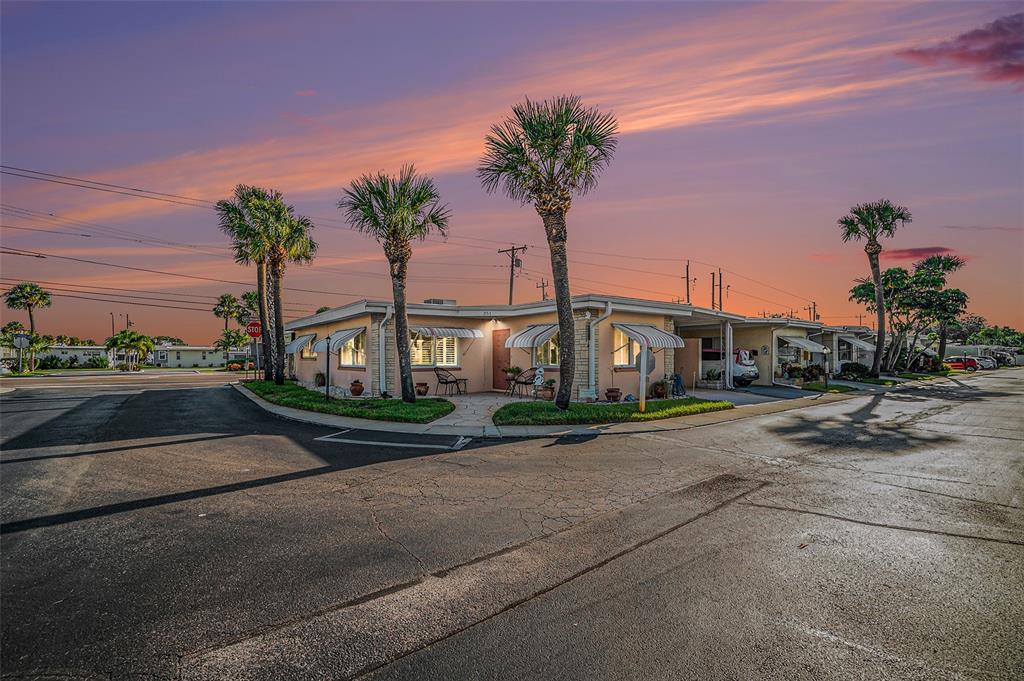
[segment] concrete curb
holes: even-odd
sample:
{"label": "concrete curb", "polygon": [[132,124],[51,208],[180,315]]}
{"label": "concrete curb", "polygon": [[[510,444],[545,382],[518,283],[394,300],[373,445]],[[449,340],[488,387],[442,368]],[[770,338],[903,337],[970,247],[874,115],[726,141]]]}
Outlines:
{"label": "concrete curb", "polygon": [[463,436],[488,439],[580,436],[591,437],[602,435],[675,431],[716,424],[851,399],[864,393],[814,393],[804,397],[736,407],[732,409],[647,422],[634,422],[564,426],[444,426],[376,421],[325,414],[275,405],[261,398],[237,383],[231,383],[232,387],[267,412],[290,420],[342,429],[346,428],[397,433]]}

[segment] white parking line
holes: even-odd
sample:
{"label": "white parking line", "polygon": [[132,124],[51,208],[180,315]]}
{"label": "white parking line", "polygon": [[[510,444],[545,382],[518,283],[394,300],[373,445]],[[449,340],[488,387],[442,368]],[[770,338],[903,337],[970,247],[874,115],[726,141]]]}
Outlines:
{"label": "white parking line", "polygon": [[363,440],[337,437],[346,433],[351,432],[352,428],[339,432],[317,438],[316,440],[351,444],[372,445],[388,447],[432,449],[454,451],[460,450],[473,439],[471,437],[461,436],[452,446],[429,444],[392,442],[384,441]]}

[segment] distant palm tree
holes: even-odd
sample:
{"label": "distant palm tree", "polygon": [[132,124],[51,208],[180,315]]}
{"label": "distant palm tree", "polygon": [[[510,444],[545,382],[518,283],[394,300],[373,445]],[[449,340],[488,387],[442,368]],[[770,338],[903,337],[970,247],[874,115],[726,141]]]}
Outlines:
{"label": "distant palm tree", "polygon": [[[5,303],[9,308],[27,310],[29,319],[29,334],[35,339],[34,309],[39,308],[45,308],[50,307],[52,303],[51,294],[34,282],[23,282],[15,285],[5,293]],[[29,364],[30,370],[34,370],[36,363],[36,354],[38,349],[32,343],[29,347]]]}
{"label": "distant palm tree", "polygon": [[242,348],[249,340],[248,336],[243,332],[237,329],[225,329],[221,336],[213,343],[214,348],[223,352],[225,357],[225,366],[227,366],[229,357],[229,352],[234,349]]}
{"label": "distant palm tree", "polygon": [[[370,235],[382,245],[389,265],[393,288],[397,348],[403,402],[415,402],[409,343],[410,339],[406,302],[406,283],[413,240],[422,240],[433,231],[446,235],[450,216],[449,207],[440,204],[440,195],[432,179],[426,176],[417,174],[412,164],[402,166],[398,176],[389,176],[381,172],[374,175],[366,174],[353,181],[350,187],[344,190],[337,207],[345,212],[347,221],[357,230]],[[382,393],[387,386],[381,386]]]}
{"label": "distant palm tree", "polygon": [[570,208],[573,195],[583,195],[597,186],[598,175],[609,164],[617,145],[617,122],[612,114],[599,112],[596,108],[585,108],[578,97],[570,95],[540,102],[526,101],[513,107],[511,117],[492,127],[485,139],[485,153],[478,168],[478,175],[485,189],[492,193],[500,188],[507,196],[522,203],[531,203],[542,219],[549,247],[561,343],[559,350],[559,366],[560,382],[555,402],[559,409],[568,409],[575,372],[574,329],[566,250],[567,231],[566,215]]}
{"label": "distant palm tree", "polygon": [[265,189],[239,184],[235,189],[232,199],[218,201],[215,208],[218,215],[220,229],[231,238],[236,262],[246,265],[256,264],[257,270],[257,288],[254,299],[242,296],[254,313],[258,314],[262,330],[261,339],[264,361],[264,380],[274,380],[274,366],[270,359],[274,351],[273,330],[269,322],[267,271],[267,259],[269,244],[266,238],[265,222],[260,206],[270,200],[271,193]]}
{"label": "distant palm tree", "polygon": [[879,238],[883,237],[890,238],[894,235],[898,224],[903,225],[912,221],[912,215],[906,207],[896,205],[886,199],[874,202],[855,205],[847,215],[838,220],[843,242],[865,240],[864,249],[869,261],[875,293],[875,305],[877,318],[876,345],[871,372],[874,377],[879,377],[881,370],[881,365],[885,344],[885,304],[879,260],[882,249]]}
{"label": "distant palm tree", "polygon": [[115,358],[118,351],[124,351],[126,370],[131,371],[137,370],[140,360],[155,348],[152,338],[132,330],[126,329],[107,339],[105,345],[108,350],[114,350]]}
{"label": "distant palm tree", "polygon": [[254,317],[259,317],[259,294],[254,289],[243,293],[241,297],[241,308],[235,320],[240,324],[248,324]]}
{"label": "distant palm tree", "polygon": [[227,331],[229,320],[235,319],[243,308],[241,302],[232,294],[226,293],[220,295],[217,302],[213,308],[213,313],[216,317],[224,319],[224,330]]}

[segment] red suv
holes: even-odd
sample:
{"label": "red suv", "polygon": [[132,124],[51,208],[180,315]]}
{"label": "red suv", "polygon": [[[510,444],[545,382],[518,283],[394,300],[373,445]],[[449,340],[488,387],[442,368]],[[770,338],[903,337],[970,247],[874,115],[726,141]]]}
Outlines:
{"label": "red suv", "polygon": [[958,356],[956,357],[949,357],[945,359],[943,363],[955,370],[962,370],[970,372],[974,372],[978,370],[979,366],[977,362],[974,358],[965,356]]}

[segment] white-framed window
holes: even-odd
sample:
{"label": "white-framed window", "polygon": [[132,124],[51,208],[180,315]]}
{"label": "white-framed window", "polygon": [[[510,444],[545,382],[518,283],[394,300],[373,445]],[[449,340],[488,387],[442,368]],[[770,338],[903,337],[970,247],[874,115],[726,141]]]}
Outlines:
{"label": "white-framed window", "polygon": [[410,337],[410,347],[411,365],[418,367],[449,367],[458,366],[458,348],[457,337],[426,337],[415,334]]}
{"label": "white-framed window", "polygon": [[300,359],[315,359],[318,357],[318,353],[312,351],[312,346],[315,339],[311,339],[300,351]]}
{"label": "white-framed window", "polygon": [[617,367],[633,367],[640,350],[639,342],[629,338],[622,330],[615,328],[613,334],[614,359],[613,364]]}
{"label": "white-framed window", "polygon": [[166,361],[167,359],[167,352],[165,351],[161,351],[157,353],[157,356],[159,361]]}
{"label": "white-framed window", "polygon": [[555,333],[550,340],[535,348],[534,358],[536,366],[558,366],[560,357],[559,349],[560,345],[559,333]]}
{"label": "white-framed window", "polygon": [[202,359],[205,360],[207,359],[207,355],[206,351],[202,351]]}
{"label": "white-framed window", "polygon": [[365,348],[366,336],[366,332],[363,331],[353,338],[349,340],[340,347],[338,352],[339,358],[338,364],[339,368],[346,367],[364,367],[366,364],[366,352]]}
{"label": "white-framed window", "polygon": [[181,353],[180,351],[176,351],[176,360],[181,360]]}

